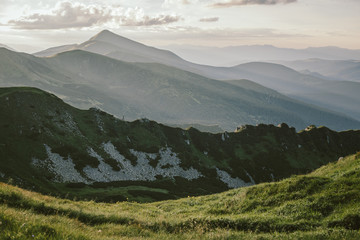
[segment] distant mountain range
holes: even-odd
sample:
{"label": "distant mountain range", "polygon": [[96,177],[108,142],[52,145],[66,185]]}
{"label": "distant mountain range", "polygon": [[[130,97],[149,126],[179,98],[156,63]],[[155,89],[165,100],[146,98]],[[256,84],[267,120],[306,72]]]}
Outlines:
{"label": "distant mountain range", "polygon": [[[261,62],[255,62],[242,64],[231,67],[216,67],[197,64],[189,62],[183,59],[171,52],[151,47],[145,45],[120,36],[105,30],[83,43],[78,45],[71,45],[52,48],[35,54],[37,56],[51,56],[57,53],[78,49],[100,54],[123,61],[132,62],[146,62],[159,63],[195,73],[212,79],[223,80],[246,79],[256,82],[266,87],[271,88],[282,93],[302,101],[348,115],[356,119],[360,119],[360,98],[358,92],[360,92],[360,83],[339,81],[337,80],[350,80],[354,81],[358,78],[359,68],[357,61],[342,62],[342,65],[335,62],[321,60],[323,62],[315,64],[309,71],[299,72],[293,70],[276,64]],[[272,59],[266,56],[278,56],[278,59],[302,59],[315,56],[320,57],[338,59],[354,57],[360,57],[360,51],[354,50],[342,49],[333,47],[319,48],[310,48],[303,50],[285,49],[281,49],[270,46],[250,46],[248,47],[232,47],[228,48],[227,52],[240,56],[252,55],[254,59]],[[222,59],[220,52],[211,50],[207,51],[214,56],[210,58]],[[323,65],[324,61],[328,67],[323,67],[324,71],[315,71],[319,65]],[[289,62],[290,66],[298,65],[303,70],[299,62]],[[337,72],[333,74],[327,70],[331,68]],[[338,82],[328,83],[329,78]],[[332,65],[337,65],[333,69]]]}
{"label": "distant mountain range", "polygon": [[267,123],[277,124],[284,121],[300,130],[311,124],[325,125],[337,130],[354,129],[360,128],[360,122],[346,116],[300,102],[287,97],[277,92],[246,80],[231,82],[214,80],[192,73],[157,63],[130,63],[121,61],[101,55],[79,50],[70,51],[46,58],[40,58],[3,49],[0,52],[0,86],[31,86],[40,88],[54,93],[75,106],[83,108],[98,107],[121,118],[124,116],[126,120],[134,120],[140,118],[147,118],[165,123],[177,124],[194,123],[205,125],[218,125],[224,130],[233,131],[237,125]]}
{"label": "distant mountain range", "polygon": [[124,201],[126,196],[139,201],[150,201],[206,194],[223,191],[227,189],[252,185],[256,183],[278,180],[294,174],[305,173],[358,150],[360,146],[360,131],[335,132],[325,127],[310,127],[298,133],[284,123],[277,127],[272,125],[244,126],[231,133],[226,132],[217,134],[203,133],[193,128],[185,130],[165,126],[146,119],[129,122],[115,118],[111,115],[94,108],[86,111],[72,107],[53,95],[38,89],[20,87],[22,88],[0,88],[0,133],[0,181],[12,179],[13,183],[32,190],[81,199],[94,199],[102,201]]}
{"label": "distant mountain range", "polygon": [[347,81],[360,82],[360,60],[335,60],[313,59],[308,59],[306,60],[289,61],[285,61],[279,62],[282,64],[292,68],[299,71],[326,79],[333,80],[342,80]]}
{"label": "distant mountain range", "polygon": [[233,66],[241,63],[257,61],[267,61],[271,62],[276,61],[285,61],[304,60],[314,58],[332,60],[360,60],[360,50],[347,49],[336,47],[311,47],[303,49],[280,48],[270,45],[248,45],[224,47],[224,48],[200,46],[182,45],[171,45],[163,47],[172,51],[183,58],[194,63],[216,66]]}

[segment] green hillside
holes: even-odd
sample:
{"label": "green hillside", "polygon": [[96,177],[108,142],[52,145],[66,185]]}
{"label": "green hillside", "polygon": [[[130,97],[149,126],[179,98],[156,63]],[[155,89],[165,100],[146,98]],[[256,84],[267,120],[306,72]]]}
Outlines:
{"label": "green hillside", "polygon": [[183,199],[143,204],[128,202],[109,204],[65,200],[38,194],[5,184],[0,183],[0,239],[102,239],[258,239],[360,239],[360,174],[360,154],[355,154],[323,167],[308,175],[294,176],[279,182],[269,183],[233,190],[218,194],[198,197],[188,197]]}
{"label": "green hillside", "polygon": [[7,182],[10,178],[13,183],[25,188],[48,194],[58,195],[63,197],[110,202],[131,200],[141,202],[170,199],[221,192],[233,188],[247,186],[257,183],[279,180],[295,174],[307,173],[327,163],[335,161],[340,157],[357,152],[360,148],[360,131],[335,132],[325,127],[311,128],[298,133],[292,128],[285,124],[278,126],[260,124],[256,126],[246,125],[231,133],[226,132],[216,134],[204,133],[192,128],[185,130],[178,128],[173,128],[145,119],[129,122],[123,121],[97,109],[81,110],[72,107],[53,95],[35,88],[0,88],[0,111],[2,115],[0,119],[0,180]]}

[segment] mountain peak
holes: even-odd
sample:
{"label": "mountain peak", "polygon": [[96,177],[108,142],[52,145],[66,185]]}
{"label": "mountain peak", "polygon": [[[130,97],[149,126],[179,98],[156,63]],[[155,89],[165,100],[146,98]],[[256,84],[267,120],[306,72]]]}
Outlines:
{"label": "mountain peak", "polygon": [[97,36],[112,35],[117,35],[109,30],[105,29],[103,30],[97,34]]}
{"label": "mountain peak", "polygon": [[94,36],[89,40],[94,41],[100,41],[112,43],[115,41],[123,40],[125,39],[130,41],[132,40],[123,37],[115,33],[105,29],[106,30],[103,30]]}

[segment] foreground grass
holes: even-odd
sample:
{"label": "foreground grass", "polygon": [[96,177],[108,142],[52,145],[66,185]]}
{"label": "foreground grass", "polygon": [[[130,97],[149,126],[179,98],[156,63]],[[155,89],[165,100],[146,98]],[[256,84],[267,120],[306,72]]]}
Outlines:
{"label": "foreground grass", "polygon": [[80,201],[73,201],[51,197],[27,191],[6,184],[0,183],[0,239],[139,239],[143,238],[162,239],[297,239],[360,239],[360,154],[356,154],[325,166],[308,175],[295,176],[279,182],[262,184],[251,187],[228,191],[220,194],[144,204],[129,202],[111,204]]}

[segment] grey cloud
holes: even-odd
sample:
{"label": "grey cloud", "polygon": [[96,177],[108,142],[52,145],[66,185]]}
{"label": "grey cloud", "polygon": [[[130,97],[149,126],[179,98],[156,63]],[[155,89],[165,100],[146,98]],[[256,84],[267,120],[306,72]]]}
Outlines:
{"label": "grey cloud", "polygon": [[222,2],[218,2],[210,5],[210,6],[215,7],[231,7],[235,6],[252,5],[268,5],[283,4],[287,4],[297,2],[297,0],[230,0],[232,1]]}
{"label": "grey cloud", "polygon": [[198,21],[203,22],[215,22],[219,21],[219,17],[211,17],[209,18],[202,18]]}
{"label": "grey cloud", "polygon": [[154,17],[145,16],[140,19],[136,19],[132,18],[122,17],[121,21],[123,26],[143,26],[162,25],[167,24],[179,21],[182,18],[179,16],[165,15],[162,15]]}
{"label": "grey cloud", "polygon": [[[161,25],[175,22],[180,20],[180,16],[165,15],[161,15],[153,17],[145,15],[142,9],[139,8],[131,9],[127,9],[124,14],[124,9],[118,6],[87,5],[79,3],[73,3],[65,1],[60,3],[48,14],[41,14],[37,13],[22,17],[21,19],[11,20],[7,23],[12,27],[20,29],[54,29],[77,28],[96,26],[108,23],[115,23],[124,26],[140,26]],[[127,14],[130,10],[131,14]]]}
{"label": "grey cloud", "polygon": [[248,39],[249,40],[277,39],[284,38],[286,39],[291,38],[306,38],[310,36],[302,34],[290,34],[280,31],[276,29],[263,28],[245,29],[232,29],[234,28],[222,29],[217,28],[211,29],[203,29],[196,27],[186,27],[172,26],[167,29],[166,33],[163,37],[164,39],[168,39],[189,40],[189,42],[199,40],[204,41],[204,39],[210,40],[216,42],[222,41],[227,42],[234,42],[236,41],[241,42]]}

